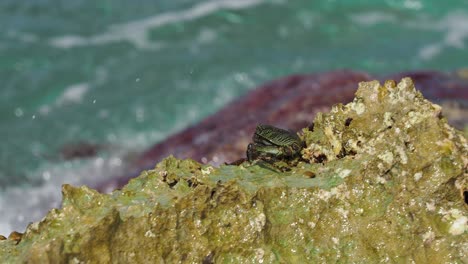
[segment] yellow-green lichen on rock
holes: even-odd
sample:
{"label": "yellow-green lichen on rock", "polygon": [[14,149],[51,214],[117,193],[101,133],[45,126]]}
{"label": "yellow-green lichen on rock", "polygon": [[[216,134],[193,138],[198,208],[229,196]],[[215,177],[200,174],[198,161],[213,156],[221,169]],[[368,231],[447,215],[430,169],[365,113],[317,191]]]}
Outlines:
{"label": "yellow-green lichen on rock", "polygon": [[360,83],[354,101],[346,105],[335,105],[329,113],[317,114],[312,131],[305,128],[300,135],[308,146],[302,151],[302,159],[284,173],[264,166],[245,163],[238,166],[223,166],[216,168],[189,160],[180,160],[170,157],[158,164],[154,170],[146,171],[123,188],[110,194],[101,194],[86,187],[63,186],[63,208],[51,210],[42,221],[29,225],[20,242],[12,239],[0,240],[0,263],[163,263],[311,263],[348,262],[371,263],[379,262],[418,263],[468,263],[468,206],[462,197],[468,188],[468,145],[465,137],[447,124],[440,107],[427,101],[415,89],[411,79],[406,78],[397,84],[389,80],[382,86],[377,81]]}

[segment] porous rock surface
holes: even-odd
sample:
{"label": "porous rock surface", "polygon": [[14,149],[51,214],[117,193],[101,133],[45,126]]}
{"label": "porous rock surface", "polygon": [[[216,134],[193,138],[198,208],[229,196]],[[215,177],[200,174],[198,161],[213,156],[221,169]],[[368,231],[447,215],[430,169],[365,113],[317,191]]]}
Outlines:
{"label": "porous rock surface", "polygon": [[[155,144],[139,155],[134,156],[133,161],[124,161],[118,174],[102,182],[87,183],[101,192],[109,192],[117,188],[121,188],[132,178],[136,177],[144,170],[153,169],[154,165],[170,155],[180,159],[190,158],[202,163],[217,166],[235,161],[244,156],[245,151],[257,124],[266,124],[298,131],[305,127],[309,126],[318,112],[329,112],[332,105],[339,103],[348,103],[353,100],[356,89],[356,84],[363,81],[392,79],[397,80],[409,75],[425,98],[443,106],[443,114],[447,119],[450,125],[465,131],[465,138],[468,134],[468,69],[453,72],[425,71],[408,71],[382,76],[349,70],[339,70],[306,74],[297,74],[284,77],[259,86],[225,106],[217,112]],[[74,152],[83,152],[78,149]]]}
{"label": "porous rock surface", "polygon": [[154,170],[146,171],[121,189],[104,195],[86,187],[63,186],[63,208],[50,211],[42,221],[30,225],[20,240],[8,239],[0,241],[0,263],[191,263],[331,263],[335,262],[374,263],[378,262],[427,263],[468,262],[468,230],[467,205],[464,199],[468,188],[468,144],[463,134],[449,126],[441,113],[441,108],[423,98],[409,78],[404,78],[399,84],[389,81],[382,85],[376,81],[360,83],[354,100],[350,104],[334,106],[330,112],[316,115],[313,127],[305,128],[300,135],[308,146],[302,151],[302,160],[285,172],[276,171],[270,167],[245,162],[238,166],[226,165],[216,168],[190,160],[178,160],[170,156],[158,164]]}

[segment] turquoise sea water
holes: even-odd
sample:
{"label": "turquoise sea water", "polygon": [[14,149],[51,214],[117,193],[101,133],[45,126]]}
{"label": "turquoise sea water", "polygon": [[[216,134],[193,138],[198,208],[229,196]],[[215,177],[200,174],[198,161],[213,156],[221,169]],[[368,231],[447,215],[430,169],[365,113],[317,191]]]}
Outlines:
{"label": "turquoise sea water", "polygon": [[[58,1],[42,0],[1,0],[0,5],[0,99],[0,216],[0,234],[6,234],[13,229],[23,230],[27,223],[42,218],[49,208],[59,206],[61,184],[65,182],[77,185],[104,180],[118,172],[124,160],[174,132],[196,122],[257,85],[284,75],[347,68],[378,73],[390,73],[405,70],[428,69],[451,70],[468,66],[468,4],[467,0],[449,1],[389,0],[375,1],[199,0],[162,0],[158,1],[92,0]],[[61,146],[84,141],[106,145],[99,157],[80,161],[59,161],[58,150]]]}

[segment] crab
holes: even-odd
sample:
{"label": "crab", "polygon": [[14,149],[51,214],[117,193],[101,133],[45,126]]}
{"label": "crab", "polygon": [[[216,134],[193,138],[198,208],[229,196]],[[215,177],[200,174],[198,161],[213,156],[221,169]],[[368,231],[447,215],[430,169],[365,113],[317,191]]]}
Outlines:
{"label": "crab", "polygon": [[248,162],[253,162],[257,160],[260,160],[272,163],[281,160],[290,160],[296,157],[300,156],[301,151],[304,147],[304,142],[300,139],[298,135],[290,131],[278,128],[273,126],[260,124],[256,128],[253,138],[253,142],[248,145],[246,154]]}

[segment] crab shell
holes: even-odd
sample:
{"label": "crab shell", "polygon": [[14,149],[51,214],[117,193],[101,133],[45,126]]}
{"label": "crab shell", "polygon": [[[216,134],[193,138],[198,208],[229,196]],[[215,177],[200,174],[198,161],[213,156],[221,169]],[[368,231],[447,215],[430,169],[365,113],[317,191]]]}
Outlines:
{"label": "crab shell", "polygon": [[253,139],[254,144],[249,144],[247,150],[247,157],[249,161],[250,161],[260,156],[286,157],[290,157],[295,155],[299,153],[303,147],[303,143],[301,140],[295,133],[282,129],[268,125],[258,125],[254,134]]}

